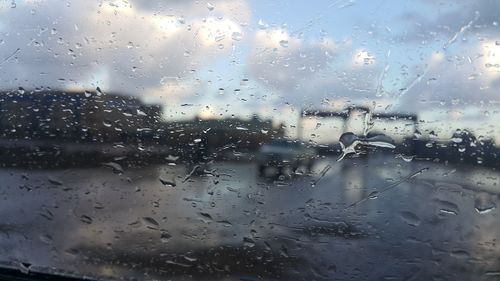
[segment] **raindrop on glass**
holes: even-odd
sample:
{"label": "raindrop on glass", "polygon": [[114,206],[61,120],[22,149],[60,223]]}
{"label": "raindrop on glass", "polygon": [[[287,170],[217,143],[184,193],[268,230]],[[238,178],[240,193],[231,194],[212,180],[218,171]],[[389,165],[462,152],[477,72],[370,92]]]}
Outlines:
{"label": "raindrop on glass", "polygon": [[281,47],[286,48],[288,48],[289,43],[288,40],[281,40],[279,43]]}
{"label": "raindrop on glass", "polygon": [[231,38],[235,41],[240,41],[242,38],[242,34],[239,32],[233,32]]}
{"label": "raindrop on glass", "polygon": [[405,211],[403,212],[401,212],[400,215],[401,219],[406,223],[411,226],[417,226],[419,225],[421,221],[419,217],[415,214],[411,212]]}

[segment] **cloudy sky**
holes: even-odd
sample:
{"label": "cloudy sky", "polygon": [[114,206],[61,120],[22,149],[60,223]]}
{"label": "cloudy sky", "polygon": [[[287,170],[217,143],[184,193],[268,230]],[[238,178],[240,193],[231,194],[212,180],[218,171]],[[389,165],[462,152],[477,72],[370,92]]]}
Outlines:
{"label": "cloudy sky", "polygon": [[[197,114],[204,118],[235,116],[245,118],[255,113],[287,124],[292,136],[298,113],[303,108],[341,109],[349,104],[366,104],[381,112],[416,112],[425,123],[421,124],[422,130],[435,130],[440,137],[447,138],[457,128],[468,128],[480,135],[500,137],[496,120],[500,120],[500,0],[424,0],[402,1],[370,0],[290,1],[246,0],[215,0],[205,1],[183,0],[157,1],[153,0],[99,1],[0,0],[0,82],[3,89],[31,89],[43,87],[83,90],[99,87],[105,91],[138,96],[146,102],[165,105],[165,118],[171,120],[190,118]],[[311,138],[326,139],[335,137],[334,131],[336,124],[321,120],[306,120],[303,124]],[[401,130],[405,124],[382,125]]]}

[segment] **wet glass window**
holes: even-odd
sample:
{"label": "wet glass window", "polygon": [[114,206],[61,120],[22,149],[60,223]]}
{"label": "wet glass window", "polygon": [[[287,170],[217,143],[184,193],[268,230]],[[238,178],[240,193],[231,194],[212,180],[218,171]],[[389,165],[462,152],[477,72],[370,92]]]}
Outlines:
{"label": "wet glass window", "polygon": [[382,0],[269,1],[261,0],[162,1],[156,0],[0,0],[0,279],[15,280],[496,280],[500,277],[500,83],[500,2],[495,0],[386,1]]}

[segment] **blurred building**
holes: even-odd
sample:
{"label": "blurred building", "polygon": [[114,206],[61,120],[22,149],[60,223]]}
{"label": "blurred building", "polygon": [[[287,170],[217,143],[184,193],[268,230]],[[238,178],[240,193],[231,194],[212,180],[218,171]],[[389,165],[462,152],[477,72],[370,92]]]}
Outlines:
{"label": "blurred building", "polygon": [[262,120],[256,116],[248,120],[235,118],[203,120],[198,118],[186,121],[179,121],[165,124],[165,140],[170,146],[179,148],[178,154],[186,154],[213,153],[220,154],[226,151],[256,151],[262,144],[270,141],[278,137],[284,137],[284,129],[280,126],[274,126],[272,120]]}
{"label": "blurred building", "polygon": [[21,90],[0,92],[0,138],[5,139],[48,140],[79,142],[103,142],[132,141],[150,137],[152,131],[158,127],[160,121],[162,108],[160,106],[144,104],[135,97],[108,93],[104,94],[99,91],[86,91],[76,92],[52,90],[28,91]]}

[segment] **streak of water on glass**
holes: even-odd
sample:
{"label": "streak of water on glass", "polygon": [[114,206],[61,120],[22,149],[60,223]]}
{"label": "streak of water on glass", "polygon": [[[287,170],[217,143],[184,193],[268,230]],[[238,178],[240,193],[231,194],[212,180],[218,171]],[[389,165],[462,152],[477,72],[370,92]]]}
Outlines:
{"label": "streak of water on glass", "polygon": [[384,187],[382,187],[380,191],[376,190],[359,200],[349,205],[346,209],[349,208],[353,207],[357,205],[370,199],[375,199],[379,197],[379,195],[397,186],[402,183],[407,181],[423,173],[429,169],[427,168],[423,168],[421,169],[408,175],[409,176],[404,177],[399,180]]}
{"label": "streak of water on glass", "polygon": [[342,134],[339,140],[340,145],[342,150],[342,155],[336,160],[339,161],[343,160],[347,155],[352,154],[359,154],[360,147],[367,146],[379,147],[384,148],[394,149],[396,146],[386,141],[386,139],[381,136],[367,137],[359,137],[355,135],[355,134],[351,132],[346,133]]}

